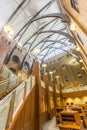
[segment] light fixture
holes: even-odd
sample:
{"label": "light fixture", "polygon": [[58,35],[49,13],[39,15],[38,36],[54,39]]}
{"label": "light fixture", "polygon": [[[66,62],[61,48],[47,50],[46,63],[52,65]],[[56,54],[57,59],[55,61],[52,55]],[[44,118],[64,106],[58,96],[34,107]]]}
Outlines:
{"label": "light fixture", "polygon": [[42,67],[47,67],[47,64],[42,64]]}
{"label": "light fixture", "polygon": [[58,79],[59,77],[57,74],[56,78]]}
{"label": "light fixture", "polygon": [[78,61],[82,63],[83,62],[81,58],[80,60]]}
{"label": "light fixture", "polygon": [[40,53],[40,49],[39,48],[35,48],[34,51],[34,53],[38,55]]}
{"label": "light fixture", "polygon": [[71,31],[75,31],[76,29],[75,23],[74,22],[70,24],[70,29]]}
{"label": "light fixture", "polygon": [[50,71],[49,74],[53,74],[53,71]]}
{"label": "light fixture", "polygon": [[80,68],[83,70],[86,68],[82,67]]}
{"label": "light fixture", "polygon": [[51,71],[49,72],[50,76],[52,82],[53,80],[53,74],[52,76],[53,72],[54,71]]}
{"label": "light fixture", "polygon": [[40,53],[40,49],[39,48],[35,48],[34,50],[35,56],[36,61],[38,61],[38,54]]}
{"label": "light fixture", "polygon": [[80,47],[77,47],[76,50],[79,51],[80,51]]}
{"label": "light fixture", "polygon": [[4,28],[4,30],[7,35],[12,36],[14,35],[14,30],[12,26],[8,24],[9,25],[5,25]]}

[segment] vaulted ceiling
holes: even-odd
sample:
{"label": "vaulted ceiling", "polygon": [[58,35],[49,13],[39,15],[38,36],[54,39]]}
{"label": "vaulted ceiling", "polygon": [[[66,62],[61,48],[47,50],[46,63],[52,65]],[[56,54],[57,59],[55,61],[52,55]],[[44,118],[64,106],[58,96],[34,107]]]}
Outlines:
{"label": "vaulted ceiling", "polygon": [[65,52],[69,52],[71,50],[75,47],[73,38],[67,28],[66,23],[68,23],[70,22],[68,17],[61,12],[56,1],[57,0],[4,0],[0,0],[0,28],[2,28],[5,24],[9,24],[13,27],[15,31],[14,38],[17,42],[20,45],[25,47],[27,51],[25,51],[34,57],[35,53],[35,48],[40,50],[39,56],[39,60],[43,61],[60,54]]}

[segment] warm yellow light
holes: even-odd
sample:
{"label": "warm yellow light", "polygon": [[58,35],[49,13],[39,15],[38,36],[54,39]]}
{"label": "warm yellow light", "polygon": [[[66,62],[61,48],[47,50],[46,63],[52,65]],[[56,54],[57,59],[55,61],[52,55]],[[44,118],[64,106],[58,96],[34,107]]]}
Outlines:
{"label": "warm yellow light", "polygon": [[79,61],[79,62],[83,62],[81,58]]}
{"label": "warm yellow light", "polygon": [[52,70],[51,72],[50,70],[49,74],[53,74]]}
{"label": "warm yellow light", "polygon": [[57,74],[56,78],[58,79],[59,77]]}
{"label": "warm yellow light", "polygon": [[14,30],[12,26],[10,25],[5,25],[4,28],[5,33],[8,35],[13,36],[14,34]]}
{"label": "warm yellow light", "polygon": [[47,67],[47,64],[42,64],[42,67]]}
{"label": "warm yellow light", "polygon": [[75,31],[76,29],[75,23],[71,23],[70,25],[70,29],[71,31]]}
{"label": "warm yellow light", "polygon": [[80,69],[84,70],[86,68],[83,67]]}
{"label": "warm yellow light", "polygon": [[80,51],[80,47],[77,47],[76,50],[79,51]]}
{"label": "warm yellow light", "polygon": [[39,54],[40,53],[40,49],[36,48],[35,47],[34,52],[35,54]]}

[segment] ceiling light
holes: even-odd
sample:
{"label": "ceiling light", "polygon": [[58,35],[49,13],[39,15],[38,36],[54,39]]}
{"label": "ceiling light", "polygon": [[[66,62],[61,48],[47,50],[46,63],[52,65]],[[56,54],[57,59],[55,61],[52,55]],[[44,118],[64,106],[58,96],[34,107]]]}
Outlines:
{"label": "ceiling light", "polygon": [[80,69],[84,70],[86,68],[83,67]]}
{"label": "ceiling light", "polygon": [[10,25],[5,25],[4,28],[5,33],[8,35],[13,36],[14,34],[14,30],[12,26]]}
{"label": "ceiling light", "polygon": [[71,23],[70,25],[70,29],[71,31],[75,31],[76,29],[75,23]]}
{"label": "ceiling light", "polygon": [[80,51],[80,47],[77,47],[76,50],[79,51]]}
{"label": "ceiling light", "polygon": [[81,58],[79,61],[79,62],[83,62]]}

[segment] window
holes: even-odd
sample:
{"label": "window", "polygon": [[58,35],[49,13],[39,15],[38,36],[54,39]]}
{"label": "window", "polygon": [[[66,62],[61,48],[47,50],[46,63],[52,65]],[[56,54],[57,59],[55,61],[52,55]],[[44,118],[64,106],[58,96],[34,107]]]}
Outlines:
{"label": "window", "polygon": [[69,78],[66,74],[64,77],[65,81],[69,81]]}
{"label": "window", "polygon": [[11,42],[9,40],[8,44],[11,45]]}
{"label": "window", "polygon": [[15,74],[16,74],[16,70],[14,68],[10,68],[11,71]]}
{"label": "window", "polygon": [[19,57],[15,55],[12,57],[12,61],[18,63],[19,61]]}
{"label": "window", "polygon": [[29,65],[28,62],[24,62],[23,67],[26,69],[28,69]]}
{"label": "window", "polygon": [[72,8],[74,8],[78,13],[79,11],[79,5],[78,0],[70,0]]}
{"label": "window", "polygon": [[80,72],[78,72],[77,76],[78,74],[78,78],[82,78],[82,76]]}

